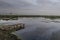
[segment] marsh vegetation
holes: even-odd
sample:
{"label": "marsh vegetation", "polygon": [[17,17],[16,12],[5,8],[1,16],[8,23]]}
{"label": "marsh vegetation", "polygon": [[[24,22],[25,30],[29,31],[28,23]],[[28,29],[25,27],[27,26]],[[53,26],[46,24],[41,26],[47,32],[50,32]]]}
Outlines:
{"label": "marsh vegetation", "polygon": [[56,19],[60,18],[60,16],[48,15],[0,15],[0,19],[6,20],[5,19],[7,20],[12,19],[12,20],[16,20],[20,17],[23,17],[21,18],[26,17],[40,17],[52,19]]}

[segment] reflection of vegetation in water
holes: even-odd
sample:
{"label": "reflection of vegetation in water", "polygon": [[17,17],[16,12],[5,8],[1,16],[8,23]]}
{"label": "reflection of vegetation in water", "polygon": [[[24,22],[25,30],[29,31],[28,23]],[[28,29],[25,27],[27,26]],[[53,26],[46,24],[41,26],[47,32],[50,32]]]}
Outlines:
{"label": "reflection of vegetation in water", "polygon": [[52,33],[51,40],[60,40],[60,31],[59,31],[55,33]]}

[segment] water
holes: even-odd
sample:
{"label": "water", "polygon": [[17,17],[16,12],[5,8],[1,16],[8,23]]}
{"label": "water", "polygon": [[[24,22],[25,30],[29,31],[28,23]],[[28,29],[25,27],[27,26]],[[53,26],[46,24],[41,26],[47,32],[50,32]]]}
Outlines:
{"label": "water", "polygon": [[[16,34],[20,38],[24,40],[60,40],[59,37],[60,36],[59,32],[60,33],[60,19],[54,19],[54,20],[51,20],[51,19],[46,19],[46,18],[37,17],[39,18],[35,17],[35,18],[19,18],[18,20],[9,20],[9,21],[0,20],[1,21],[0,24],[14,24],[14,23],[24,23],[25,24],[25,29],[22,29],[22,30],[17,31],[14,34]],[[54,37],[55,35],[56,37]],[[58,34],[58,35],[57,34]],[[57,35],[57,36],[56,35]],[[56,37],[57,37],[57,38]]]}

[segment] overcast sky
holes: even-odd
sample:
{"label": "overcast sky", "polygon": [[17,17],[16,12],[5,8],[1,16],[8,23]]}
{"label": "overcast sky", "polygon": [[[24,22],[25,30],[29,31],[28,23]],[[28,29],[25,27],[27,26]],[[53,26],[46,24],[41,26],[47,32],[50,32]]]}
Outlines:
{"label": "overcast sky", "polygon": [[0,0],[0,12],[4,12],[2,13],[8,12],[8,13],[12,12],[18,14],[23,14],[26,15],[24,14],[28,15],[26,14],[31,15],[42,15],[40,14],[44,15],[48,15],[46,14],[51,15],[60,15],[60,0]]}

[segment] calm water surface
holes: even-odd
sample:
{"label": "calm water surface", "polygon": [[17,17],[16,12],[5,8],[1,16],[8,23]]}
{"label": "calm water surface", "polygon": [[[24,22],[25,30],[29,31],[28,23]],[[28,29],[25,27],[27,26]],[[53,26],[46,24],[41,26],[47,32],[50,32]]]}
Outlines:
{"label": "calm water surface", "polygon": [[39,18],[35,17],[37,18],[20,18],[17,20],[12,20],[6,21],[0,20],[0,24],[9,24],[20,23],[24,23],[25,25],[25,29],[20,30],[15,32],[15,33],[18,37],[23,39],[24,40],[55,40],[50,38],[52,38],[52,34],[60,31],[60,19],[54,19],[54,20],[43,18]]}

